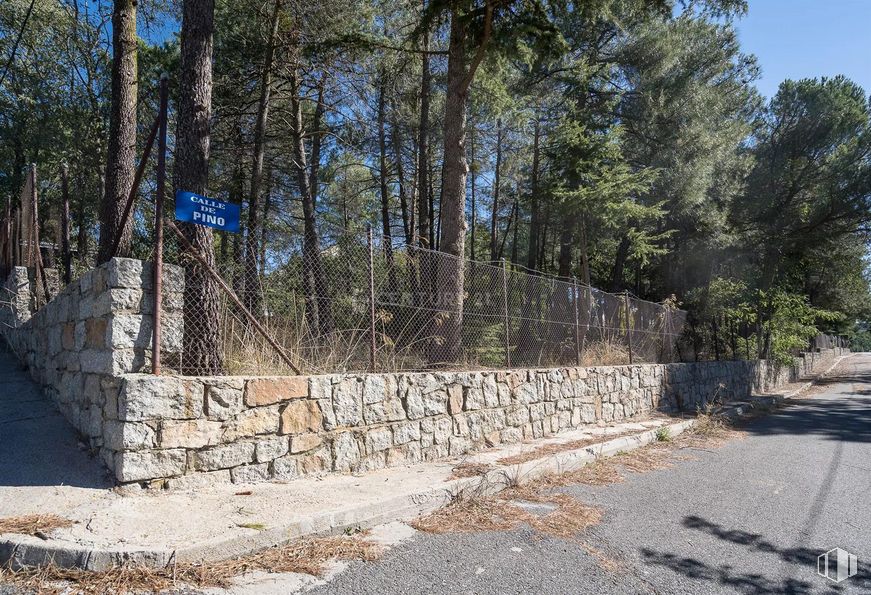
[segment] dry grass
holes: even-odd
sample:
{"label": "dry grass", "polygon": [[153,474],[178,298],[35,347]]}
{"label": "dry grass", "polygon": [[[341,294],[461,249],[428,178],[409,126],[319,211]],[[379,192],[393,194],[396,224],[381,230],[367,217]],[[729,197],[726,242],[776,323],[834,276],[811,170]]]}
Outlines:
{"label": "dry grass", "polygon": [[54,566],[32,567],[18,570],[0,569],[0,583],[7,583],[25,590],[31,590],[41,593],[81,593],[85,594],[158,592],[182,586],[201,588],[214,587],[229,587],[233,577],[256,570],[279,573],[297,572],[320,576],[324,571],[328,560],[374,560],[380,555],[381,546],[356,537],[337,536],[324,538],[303,540],[242,557],[219,562],[198,564],[184,563],[161,569],[129,566],[119,567],[104,572],[93,572],[76,569],[65,569]]}
{"label": "dry grass", "polygon": [[[447,506],[412,522],[412,526],[421,531],[433,533],[458,533],[511,530],[525,524],[540,533],[560,537],[573,537],[590,526],[600,522],[602,514],[600,509],[585,504],[566,494],[542,493],[540,483],[532,482],[521,487],[511,487],[491,496],[476,494],[461,494]],[[523,502],[543,505],[551,510],[541,515],[531,512],[522,506]]]}
{"label": "dry grass", "polygon": [[52,514],[44,515],[30,515],[15,517],[4,518],[0,519],[0,534],[5,533],[12,533],[30,535],[39,537],[43,537],[50,532],[56,529],[69,527],[73,525],[74,521]]}
{"label": "dry grass", "polygon": [[614,338],[607,338],[602,340],[588,343],[583,348],[581,367],[600,366],[624,365],[629,363],[629,354],[628,347],[618,339]]}
{"label": "dry grass", "polygon": [[502,458],[497,461],[499,464],[506,465],[520,464],[562,452],[584,448],[591,445],[597,444],[635,433],[643,433],[640,431],[634,432],[624,432],[594,437],[562,443],[552,443],[539,446],[532,450]]}
{"label": "dry grass", "polygon": [[445,480],[448,481],[458,479],[481,476],[492,470],[493,466],[486,463],[468,463],[464,462],[453,467],[451,475]]}

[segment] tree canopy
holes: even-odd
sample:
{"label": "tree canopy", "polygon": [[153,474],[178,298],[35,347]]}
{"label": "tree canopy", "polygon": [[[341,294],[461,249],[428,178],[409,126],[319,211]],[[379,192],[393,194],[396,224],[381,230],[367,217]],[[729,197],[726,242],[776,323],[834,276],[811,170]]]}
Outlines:
{"label": "tree canopy", "polygon": [[[215,6],[208,193],[243,205],[243,233],[237,237],[221,234],[204,243],[224,270],[255,278],[285,267],[288,247],[305,245],[303,282],[311,293],[322,282],[319,262],[324,238],[371,224],[390,246],[406,243],[482,260],[501,260],[657,301],[675,296],[701,320],[740,329],[761,350],[779,340],[770,334],[785,312],[799,312],[809,327],[841,332],[867,328],[871,316],[866,262],[871,203],[871,115],[867,92],[843,77],[783,81],[776,95],[766,102],[753,86],[760,67],[740,46],[734,24],[748,8],[744,1],[594,0],[573,3],[539,0],[460,0],[384,1],[217,0]],[[43,180],[46,224],[58,213],[60,165],[69,164],[78,259],[84,264],[96,257],[102,199],[117,192],[104,178],[108,164],[132,159],[109,141],[112,117],[112,4],[107,0],[7,0],[0,9],[0,190],[14,204],[26,164],[37,163]],[[181,65],[181,13],[175,5],[155,3],[138,19],[138,98],[134,93],[137,156],[155,112],[158,75],[170,73],[170,130],[186,130]],[[148,257],[151,221],[141,214],[134,219],[129,254]],[[315,325],[329,329],[332,314],[315,299],[305,305]],[[257,283],[235,284],[252,310],[260,307]],[[148,170],[141,188],[146,213],[154,197],[153,171]],[[449,290],[462,301],[462,275],[448,277],[461,280]]]}

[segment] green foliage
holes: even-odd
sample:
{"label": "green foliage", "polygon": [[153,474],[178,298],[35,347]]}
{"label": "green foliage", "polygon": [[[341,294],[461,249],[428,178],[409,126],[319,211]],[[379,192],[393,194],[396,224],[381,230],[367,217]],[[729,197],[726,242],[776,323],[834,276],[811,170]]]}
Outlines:
{"label": "green foliage", "polygon": [[[467,219],[475,222],[475,256],[488,258],[492,232],[501,258],[527,263],[534,211],[540,244],[531,258],[542,271],[579,276],[588,271],[593,286],[624,291],[657,301],[670,295],[690,309],[703,357],[758,357],[766,351],[783,362],[817,330],[848,334],[865,346],[871,311],[866,245],[871,217],[871,113],[866,92],[844,77],[786,81],[766,106],[752,84],[760,73],[755,58],[741,49],[734,22],[749,8],[744,0],[594,0],[571,4],[549,0],[385,2],[315,0],[281,5],[266,129],[260,273],[283,291],[266,297],[269,309],[303,310],[301,298],[288,305],[282,298],[301,295],[299,247],[303,227],[294,130],[300,125],[308,178],[316,193],[316,217],[325,261],[338,229],[384,228],[383,212],[396,243],[422,215],[436,231],[441,221],[442,154],[450,20],[463,22],[466,64],[482,54],[466,98],[466,152],[470,159]],[[54,240],[61,163],[69,162],[74,230],[86,249],[95,236],[105,163],[111,47],[106,14],[90,3],[69,4],[38,0],[0,94],[0,194],[15,203],[24,165],[38,163],[45,239]],[[210,194],[243,205],[243,227],[247,223],[253,141],[272,3],[220,0],[216,4]],[[159,41],[139,40],[139,144],[143,141],[156,109],[156,80],[162,71],[171,74],[170,148],[177,100],[178,38],[172,32]],[[149,166],[142,184],[134,244],[137,256],[149,255],[155,171]],[[0,2],[0,56],[8,57],[30,0]],[[428,38],[429,102],[427,188],[419,188],[424,32]],[[345,324],[359,315],[342,289],[365,261],[329,263],[342,272],[333,282],[337,320]],[[165,2],[139,4],[140,30],[166,16],[165,30],[179,29]],[[218,240],[220,266],[231,272],[244,255],[241,241],[225,235]],[[533,172],[533,143],[537,128],[540,162]],[[493,8],[491,36],[485,41],[487,6]],[[381,182],[387,187],[388,207],[381,211]],[[383,134],[377,125],[379,97],[385,122]],[[433,215],[415,211],[421,196]],[[382,140],[386,145],[383,181],[381,164]]]}
{"label": "green foliage", "polygon": [[770,358],[779,363],[789,365],[795,353],[806,348],[810,339],[820,332],[816,324],[837,321],[844,316],[840,313],[813,307],[806,296],[777,291],[766,294],[759,290],[758,300],[767,304],[770,315],[767,325],[770,336]]}
{"label": "green foliage", "polygon": [[[747,330],[746,342],[753,345],[754,354],[769,358],[781,364],[789,365],[796,353],[807,348],[810,339],[844,318],[843,313],[813,306],[806,295],[779,289],[768,291],[748,288],[746,282],[725,278],[715,278],[702,296],[700,291],[693,294],[695,312],[704,320],[717,320],[726,329],[731,323]],[[734,344],[732,357],[742,357],[742,345]],[[727,348],[728,342],[724,340],[723,349]],[[743,345],[745,353],[750,347]]]}

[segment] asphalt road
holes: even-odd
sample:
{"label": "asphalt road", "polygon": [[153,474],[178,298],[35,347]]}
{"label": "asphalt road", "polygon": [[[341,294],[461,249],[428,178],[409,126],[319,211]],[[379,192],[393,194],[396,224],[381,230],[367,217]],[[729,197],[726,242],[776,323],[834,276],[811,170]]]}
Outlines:
{"label": "asphalt road", "polygon": [[[606,510],[604,521],[574,541],[544,537],[528,530],[471,534],[433,535],[420,533],[391,549],[376,563],[355,563],[326,584],[314,588],[311,593],[753,593],[871,593],[871,355],[856,355],[844,362],[838,375],[829,379],[807,399],[746,425],[748,435],[716,450],[691,452],[694,460],[681,461],[669,469],[630,476],[626,482],[604,487],[573,486],[564,491]],[[837,546],[858,556],[858,574],[837,584],[817,575],[817,555]],[[596,557],[609,560],[615,567],[606,570]],[[587,554],[590,546],[601,553],[597,556]]]}

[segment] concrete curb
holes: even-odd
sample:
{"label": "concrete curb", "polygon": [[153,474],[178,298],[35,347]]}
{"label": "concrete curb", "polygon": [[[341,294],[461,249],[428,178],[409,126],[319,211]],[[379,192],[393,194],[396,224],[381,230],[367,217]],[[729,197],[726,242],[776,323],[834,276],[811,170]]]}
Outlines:
{"label": "concrete curb", "polygon": [[[524,483],[548,474],[568,472],[578,469],[597,459],[636,449],[656,441],[657,431],[665,427],[673,437],[691,428],[696,422],[693,418],[581,448],[557,453],[524,463],[496,468],[478,477],[451,480],[427,490],[400,494],[377,503],[363,506],[350,505],[346,508],[313,516],[305,520],[262,531],[255,535],[234,537],[226,540],[194,545],[174,550],[147,550],[131,548],[101,549],[47,542],[35,537],[18,535],[0,538],[0,563],[8,563],[14,568],[51,564],[61,567],[98,571],[125,564],[153,567],[164,567],[174,562],[217,561],[276,546],[301,537],[342,533],[346,530],[371,527],[393,521],[407,521],[441,508],[461,493],[494,494],[516,482]],[[827,375],[850,354],[839,358],[823,372],[796,389],[784,395],[754,398],[752,402],[741,402],[726,406],[721,413],[735,419],[762,405],[767,411],[799,394]]]}

